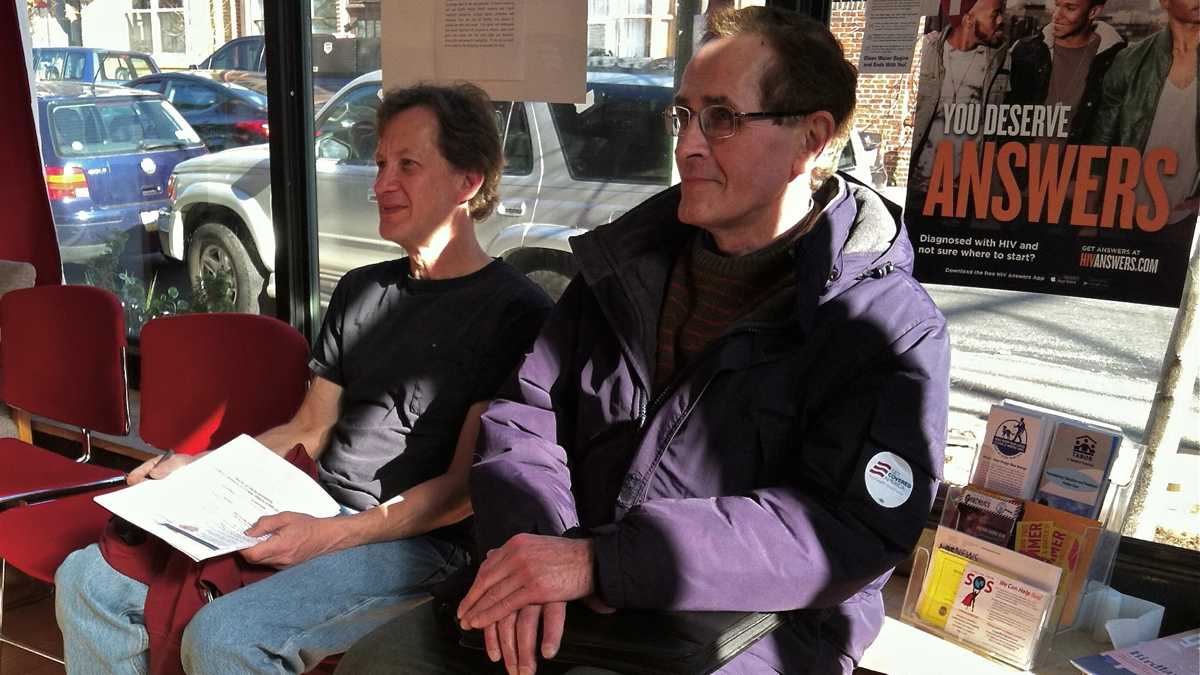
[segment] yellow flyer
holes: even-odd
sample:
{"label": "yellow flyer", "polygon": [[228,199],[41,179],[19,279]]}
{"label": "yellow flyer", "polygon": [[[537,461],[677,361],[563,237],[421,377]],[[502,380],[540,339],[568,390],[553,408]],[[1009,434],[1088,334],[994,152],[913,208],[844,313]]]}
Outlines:
{"label": "yellow flyer", "polygon": [[917,604],[917,615],[928,624],[941,628],[945,627],[953,603],[964,573],[971,560],[946,550],[938,548],[933,550],[929,570],[926,576],[926,585]]}

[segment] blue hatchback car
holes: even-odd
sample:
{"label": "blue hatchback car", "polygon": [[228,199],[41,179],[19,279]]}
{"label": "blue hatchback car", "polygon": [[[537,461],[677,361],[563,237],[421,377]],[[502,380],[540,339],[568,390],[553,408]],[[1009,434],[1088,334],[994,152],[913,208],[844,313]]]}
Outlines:
{"label": "blue hatchback car", "polygon": [[117,232],[130,235],[125,253],[138,256],[159,251],[156,229],[159,210],[168,207],[167,181],[177,163],[208,152],[198,136],[180,114],[159,94],[125,88],[92,86],[65,82],[38,82],[37,87],[42,153],[45,176],[63,262],[82,262],[104,253]]}
{"label": "blue hatchback car", "polygon": [[152,56],[139,52],[87,47],[39,47],[33,49],[34,66],[37,79],[48,81],[77,81],[96,84],[119,85],[141,76],[161,72]]}

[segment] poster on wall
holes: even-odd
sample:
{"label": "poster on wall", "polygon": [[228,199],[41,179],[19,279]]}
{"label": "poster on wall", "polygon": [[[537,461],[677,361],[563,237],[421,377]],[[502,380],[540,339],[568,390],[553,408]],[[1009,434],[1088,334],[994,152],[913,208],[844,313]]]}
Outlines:
{"label": "poster on wall", "polygon": [[1200,43],[1200,0],[940,0],[937,16],[926,17],[927,32],[920,40],[920,68],[905,219],[917,251],[916,274],[924,282],[1060,294],[1178,307],[1200,202],[1200,122],[1197,115],[1197,47]]}
{"label": "poster on wall", "polygon": [[584,103],[586,92],[586,58],[587,0],[385,0],[382,4],[381,58],[384,86],[388,88],[424,81],[442,83],[469,81],[481,86],[494,100],[522,100],[564,103]]}
{"label": "poster on wall", "polygon": [[858,65],[860,74],[907,74],[911,69],[913,54],[912,41],[918,30],[921,18],[921,9],[927,0],[867,0],[865,15],[865,26]]}

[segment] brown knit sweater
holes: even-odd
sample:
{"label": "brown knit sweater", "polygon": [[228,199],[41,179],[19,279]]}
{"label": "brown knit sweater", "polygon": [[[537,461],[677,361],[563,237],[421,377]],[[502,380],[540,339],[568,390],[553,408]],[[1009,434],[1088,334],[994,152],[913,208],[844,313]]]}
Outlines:
{"label": "brown knit sweater", "polygon": [[[807,231],[810,218],[806,218],[766,247],[743,256],[725,256],[717,251],[710,235],[700,231],[683,250],[674,263],[659,321],[654,390],[658,393],[669,383],[673,375],[730,327],[759,308],[775,310],[770,314],[779,315],[786,312],[790,303],[774,302],[779,296],[793,292],[794,260],[791,253],[794,242]],[[782,316],[761,316],[767,320]]]}

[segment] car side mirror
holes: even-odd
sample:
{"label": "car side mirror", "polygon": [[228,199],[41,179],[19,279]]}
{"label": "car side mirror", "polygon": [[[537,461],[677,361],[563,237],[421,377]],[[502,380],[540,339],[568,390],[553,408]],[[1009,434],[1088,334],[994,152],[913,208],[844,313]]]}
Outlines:
{"label": "car side mirror", "polygon": [[347,144],[331,136],[324,136],[317,141],[316,148],[316,154],[318,159],[329,159],[341,162],[347,160],[350,156],[350,146]]}

